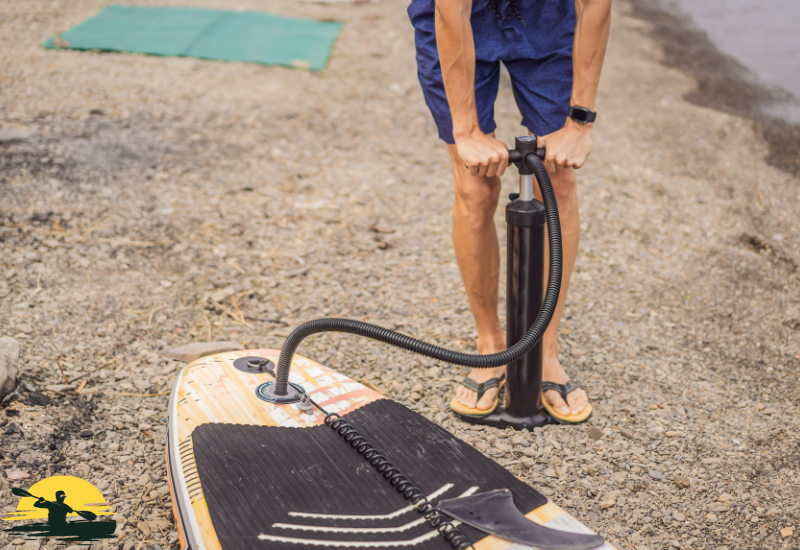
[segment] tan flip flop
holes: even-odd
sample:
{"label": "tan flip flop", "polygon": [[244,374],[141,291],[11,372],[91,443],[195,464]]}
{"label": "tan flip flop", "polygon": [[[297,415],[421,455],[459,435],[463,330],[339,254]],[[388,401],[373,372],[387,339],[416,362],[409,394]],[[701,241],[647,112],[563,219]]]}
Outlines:
{"label": "tan flip flop", "polygon": [[449,405],[452,410],[460,415],[477,418],[481,418],[491,415],[496,409],[499,402],[499,389],[505,384],[505,375],[489,379],[482,383],[477,382],[473,379],[466,377],[461,384],[478,394],[477,401],[479,402],[483,396],[486,390],[497,387],[498,393],[489,409],[485,409],[471,408],[459,403],[455,397],[451,401]]}
{"label": "tan flip flop", "polygon": [[558,391],[566,404],[568,394],[577,389],[579,389],[579,385],[570,381],[565,384],[558,384],[554,382],[546,381],[542,383],[542,402],[544,407],[547,411],[558,423],[567,424],[575,424],[582,423],[588,420],[592,414],[593,409],[591,404],[587,404],[583,411],[576,415],[565,415],[557,411],[545,398],[545,391],[552,390]]}

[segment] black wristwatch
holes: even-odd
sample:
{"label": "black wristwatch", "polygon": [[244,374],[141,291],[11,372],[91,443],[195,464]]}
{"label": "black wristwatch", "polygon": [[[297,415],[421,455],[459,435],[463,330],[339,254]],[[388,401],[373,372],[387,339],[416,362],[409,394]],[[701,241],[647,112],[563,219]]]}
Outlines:
{"label": "black wristwatch", "polygon": [[595,122],[597,115],[596,111],[592,111],[584,107],[576,106],[571,106],[568,111],[568,117],[580,124],[584,124],[591,123]]}

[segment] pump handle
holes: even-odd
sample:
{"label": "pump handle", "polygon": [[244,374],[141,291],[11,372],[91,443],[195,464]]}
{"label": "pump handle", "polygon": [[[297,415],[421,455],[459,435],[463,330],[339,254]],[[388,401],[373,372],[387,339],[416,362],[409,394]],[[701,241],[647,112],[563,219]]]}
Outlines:
{"label": "pump handle", "polygon": [[[509,155],[508,160],[508,164],[515,163],[519,163],[524,160],[521,153],[515,149],[511,149],[507,151]],[[546,155],[546,147],[537,148],[535,155],[541,160],[544,160]]]}

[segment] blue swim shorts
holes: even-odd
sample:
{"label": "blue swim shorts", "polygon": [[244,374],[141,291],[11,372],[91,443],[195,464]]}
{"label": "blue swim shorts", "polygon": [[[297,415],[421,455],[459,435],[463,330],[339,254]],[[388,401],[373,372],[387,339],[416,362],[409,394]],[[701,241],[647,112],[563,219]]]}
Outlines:
{"label": "blue swim shorts", "polygon": [[[475,87],[477,113],[481,130],[486,134],[495,131],[494,106],[499,86],[500,62],[505,64],[511,77],[515,99],[522,115],[521,124],[537,135],[545,135],[564,127],[572,89],[572,52],[575,23],[574,0],[517,0],[519,17],[513,11],[510,0],[473,0],[471,20],[476,54]],[[438,127],[439,137],[447,143],[454,144],[452,120],[443,82],[436,41],[434,20],[435,0],[413,0],[407,11],[414,27],[419,78],[426,102]]]}

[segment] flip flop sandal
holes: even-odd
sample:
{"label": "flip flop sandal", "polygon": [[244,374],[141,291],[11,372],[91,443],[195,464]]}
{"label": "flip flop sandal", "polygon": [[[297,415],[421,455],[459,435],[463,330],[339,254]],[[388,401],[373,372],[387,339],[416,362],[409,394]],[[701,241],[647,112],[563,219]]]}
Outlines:
{"label": "flip flop sandal", "polygon": [[577,389],[579,389],[579,385],[570,381],[565,384],[559,384],[554,382],[544,381],[542,384],[542,402],[544,407],[547,411],[558,423],[567,424],[576,424],[584,422],[592,415],[593,409],[591,404],[587,404],[583,411],[576,415],[565,415],[557,411],[545,398],[545,391],[552,390],[558,391],[566,404],[568,394]]}
{"label": "flip flop sandal", "polygon": [[[459,403],[455,397],[450,402],[449,407],[459,415],[477,418],[481,418],[491,415],[496,409],[499,402],[499,390],[498,393],[489,409],[485,409],[471,408]],[[478,383],[473,379],[467,377],[462,381],[462,385],[477,393],[477,401],[480,401],[487,389],[496,388],[502,388],[505,382],[505,375],[489,379],[482,383]]]}

